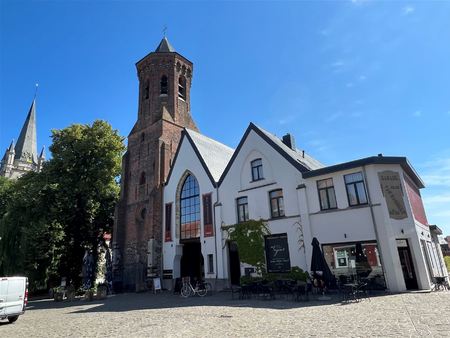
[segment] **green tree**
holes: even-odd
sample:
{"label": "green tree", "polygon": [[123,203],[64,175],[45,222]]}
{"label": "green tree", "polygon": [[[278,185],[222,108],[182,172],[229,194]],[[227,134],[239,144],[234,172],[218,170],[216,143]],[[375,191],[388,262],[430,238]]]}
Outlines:
{"label": "green tree", "polygon": [[85,250],[88,249],[92,250],[95,260],[98,246],[103,244],[103,233],[112,231],[115,204],[118,198],[120,189],[117,180],[121,171],[121,160],[122,154],[125,149],[122,137],[107,123],[103,121],[96,121],[91,125],[81,125],[77,124],[61,130],[54,130],[52,137],[53,142],[50,148],[53,157],[45,167],[57,188],[57,203],[58,223],[63,224],[65,249],[62,253],[59,269],[60,274],[67,277],[76,285],[80,285],[81,264]]}
{"label": "green tree", "polygon": [[72,125],[65,129],[52,131],[53,144],[49,147],[53,157],[44,166],[40,173],[28,173],[15,182],[0,180],[0,272],[7,274],[23,273],[29,277],[31,286],[35,288],[48,284],[49,280],[65,276],[76,286],[80,286],[83,255],[86,249],[91,249],[96,259],[97,249],[103,242],[103,234],[112,230],[114,211],[120,188],[117,181],[121,168],[121,157],[125,148],[121,136],[105,121],[96,121],[91,125]]}

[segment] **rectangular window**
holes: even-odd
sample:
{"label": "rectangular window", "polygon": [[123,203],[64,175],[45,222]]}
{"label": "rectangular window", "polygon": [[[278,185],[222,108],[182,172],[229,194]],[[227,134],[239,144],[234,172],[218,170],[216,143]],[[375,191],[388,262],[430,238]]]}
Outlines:
{"label": "rectangular window", "polygon": [[204,237],[208,237],[213,236],[213,223],[212,202],[212,193],[207,194],[203,195],[203,210],[204,232]]}
{"label": "rectangular window", "polygon": [[172,207],[172,203],[169,203],[165,205],[165,241],[167,242],[172,240],[171,231],[171,225]]}
{"label": "rectangular window", "polygon": [[209,274],[213,274],[214,272],[214,263],[213,254],[209,254],[207,255],[208,267],[208,272]]}
{"label": "rectangular window", "polygon": [[236,200],[237,204],[237,209],[238,223],[244,222],[249,220],[248,207],[248,201],[247,197],[241,197]]}
{"label": "rectangular window", "polygon": [[330,179],[326,179],[317,181],[317,184],[321,210],[335,209],[338,207],[337,206],[334,187],[332,178],[328,178]]}
{"label": "rectangular window", "polygon": [[264,179],[263,174],[262,160],[260,159],[256,159],[251,162],[252,180],[255,181]]}
{"label": "rectangular window", "polygon": [[273,218],[282,217],[285,215],[284,210],[283,192],[280,188],[279,190],[275,190],[270,192],[269,195],[270,199],[271,217]]}
{"label": "rectangular window", "polygon": [[363,205],[368,203],[367,198],[363,176],[361,172],[357,172],[352,174],[344,175],[349,204],[351,206]]}

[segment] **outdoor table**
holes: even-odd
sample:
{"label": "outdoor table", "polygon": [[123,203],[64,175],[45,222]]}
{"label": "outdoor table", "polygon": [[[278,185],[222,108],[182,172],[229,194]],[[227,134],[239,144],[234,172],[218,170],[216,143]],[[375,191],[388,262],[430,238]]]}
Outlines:
{"label": "outdoor table", "polygon": [[349,300],[350,297],[354,299],[354,300],[358,299],[355,297],[357,296],[356,293],[359,284],[355,283],[345,283],[347,284],[343,284],[344,289],[343,292],[344,299],[345,301]]}

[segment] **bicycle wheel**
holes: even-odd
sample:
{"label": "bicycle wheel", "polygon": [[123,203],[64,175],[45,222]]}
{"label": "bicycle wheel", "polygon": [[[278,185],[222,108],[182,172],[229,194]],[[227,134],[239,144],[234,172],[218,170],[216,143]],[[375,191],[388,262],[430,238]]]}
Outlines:
{"label": "bicycle wheel", "polygon": [[191,292],[191,289],[189,285],[188,284],[184,284],[181,289],[180,294],[181,292],[181,296],[186,298],[190,296]]}
{"label": "bicycle wheel", "polygon": [[200,297],[202,297],[206,296],[207,292],[207,291],[206,287],[204,283],[202,283],[198,285],[198,287],[197,292]]}

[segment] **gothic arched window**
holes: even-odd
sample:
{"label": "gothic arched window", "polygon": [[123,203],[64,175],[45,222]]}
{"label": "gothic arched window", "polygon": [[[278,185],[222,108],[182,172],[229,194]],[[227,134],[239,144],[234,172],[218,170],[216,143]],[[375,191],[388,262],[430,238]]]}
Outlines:
{"label": "gothic arched window", "polygon": [[198,238],[200,237],[200,207],[199,188],[198,183],[196,179],[193,175],[189,174],[186,178],[184,182],[181,190],[180,199],[180,239],[183,240],[183,239]]}
{"label": "gothic arched window", "polygon": [[178,95],[180,98],[185,99],[186,95],[186,78],[184,76],[180,76],[179,78],[178,91]]}
{"label": "gothic arched window", "polygon": [[161,79],[160,86],[160,94],[168,94],[168,80],[167,76],[163,75]]}

